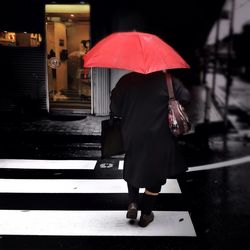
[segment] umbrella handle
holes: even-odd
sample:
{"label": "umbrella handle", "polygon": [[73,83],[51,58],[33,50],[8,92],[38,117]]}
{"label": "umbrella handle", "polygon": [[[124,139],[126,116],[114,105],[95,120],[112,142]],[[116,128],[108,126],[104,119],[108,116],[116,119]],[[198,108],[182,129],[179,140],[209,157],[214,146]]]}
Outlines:
{"label": "umbrella handle", "polygon": [[169,97],[170,100],[175,100],[174,91],[173,89],[172,78],[171,74],[166,71],[165,70],[166,78],[166,84],[168,89]]}

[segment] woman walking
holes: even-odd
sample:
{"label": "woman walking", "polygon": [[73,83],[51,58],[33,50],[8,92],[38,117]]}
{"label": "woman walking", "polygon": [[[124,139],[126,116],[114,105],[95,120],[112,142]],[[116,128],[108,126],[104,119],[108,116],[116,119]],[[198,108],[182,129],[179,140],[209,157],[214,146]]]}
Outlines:
{"label": "woman walking", "polygon": [[[112,115],[122,117],[122,133],[124,142],[125,152],[123,179],[127,182],[129,201],[128,210],[126,215],[128,219],[136,219],[138,210],[139,198],[139,188],[145,188],[141,204],[141,214],[139,224],[142,227],[146,227],[154,218],[153,210],[156,199],[161,190],[161,186],[165,184],[167,178],[174,177],[186,171],[187,167],[179,150],[177,140],[172,134],[168,126],[167,120],[168,108],[168,92],[164,72],[160,71],[148,74],[130,73],[120,79],[111,94],[111,104],[110,106]],[[173,84],[175,96],[183,105],[189,102],[190,97],[188,91],[178,79],[173,78]]]}

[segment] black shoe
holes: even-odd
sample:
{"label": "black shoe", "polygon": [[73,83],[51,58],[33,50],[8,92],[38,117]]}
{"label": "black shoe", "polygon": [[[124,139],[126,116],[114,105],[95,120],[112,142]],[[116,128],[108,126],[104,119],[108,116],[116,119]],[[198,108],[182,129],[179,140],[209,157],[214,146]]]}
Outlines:
{"label": "black shoe", "polygon": [[126,218],[131,219],[136,219],[137,217],[138,210],[138,206],[137,203],[133,202],[129,204],[128,209],[126,216]]}
{"label": "black shoe", "polygon": [[152,222],[154,219],[154,215],[152,211],[149,215],[145,214],[142,214],[138,223],[139,226],[144,227],[148,226],[148,224]]}

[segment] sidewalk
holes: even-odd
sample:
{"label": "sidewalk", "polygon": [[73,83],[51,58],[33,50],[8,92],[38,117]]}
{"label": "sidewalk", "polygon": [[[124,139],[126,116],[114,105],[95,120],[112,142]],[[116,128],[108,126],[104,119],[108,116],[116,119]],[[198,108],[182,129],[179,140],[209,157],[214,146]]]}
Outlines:
{"label": "sidewalk", "polygon": [[[101,135],[101,121],[108,118],[108,116],[99,116],[87,115],[82,117],[78,117],[75,119],[71,119],[66,120],[62,118],[58,117],[55,120],[52,115],[52,117],[42,117],[34,120],[30,119],[3,119],[0,123],[0,133],[3,135],[16,133],[33,134],[39,133],[40,134],[54,134],[58,135],[89,136],[97,136],[97,137]],[[193,86],[191,90],[192,102],[187,109],[189,116],[194,128],[198,125],[203,124],[205,120],[205,109],[206,91],[204,86]],[[223,123],[222,118],[213,103],[211,105],[209,119],[211,124]]]}
{"label": "sidewalk", "polygon": [[[230,92],[228,104],[228,119],[233,126],[237,131],[238,135],[246,135],[250,138],[250,127],[249,129],[250,121],[250,104],[249,100],[250,92],[250,83],[242,80],[237,76],[233,77],[232,85],[230,89]],[[226,80],[225,76],[221,74],[216,74],[216,83],[215,88],[216,100],[218,104],[219,109],[223,112],[225,105],[225,96]],[[208,74],[207,77],[208,86],[211,88],[212,84],[212,74]]]}
{"label": "sidewalk", "polygon": [[85,135],[90,136],[101,136],[101,121],[108,118],[107,116],[100,117],[88,115],[88,116],[79,117],[66,120],[62,116],[62,119],[58,118],[56,119],[48,117],[42,117],[36,120],[5,120],[0,123],[0,130],[3,135],[6,133],[25,133],[25,134],[29,133],[34,134],[34,133],[47,134],[68,135],[85,136]]}

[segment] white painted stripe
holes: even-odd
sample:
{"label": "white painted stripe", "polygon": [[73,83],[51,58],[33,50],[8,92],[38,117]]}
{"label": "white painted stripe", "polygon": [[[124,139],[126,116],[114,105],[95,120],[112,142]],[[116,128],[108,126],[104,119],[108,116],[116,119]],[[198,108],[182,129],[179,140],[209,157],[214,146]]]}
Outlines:
{"label": "white painted stripe", "polygon": [[121,170],[123,169],[124,165],[124,161],[120,160],[119,163],[118,169]]}
{"label": "white painted stripe", "polygon": [[72,236],[186,236],[195,237],[196,233],[189,214],[187,211],[155,211],[155,220],[146,228],[140,228],[137,224],[131,225],[125,217],[127,211],[68,211],[32,210],[28,211],[12,210],[0,210],[0,235],[29,235]]}
{"label": "white painted stripe", "polygon": [[221,162],[210,164],[204,165],[193,167],[188,168],[188,172],[198,171],[205,170],[217,169],[218,168],[229,167],[246,163],[250,162],[250,156],[240,158]]}
{"label": "white painted stripe", "polygon": [[1,168],[14,169],[70,169],[74,170],[75,169],[92,170],[94,169],[97,161],[95,160],[36,160],[16,159],[1,159],[0,162],[0,170]]}
{"label": "white painted stripe", "polygon": [[[96,160],[36,160],[16,159],[0,159],[0,169],[57,169],[69,169],[73,170],[75,169],[90,170],[94,170],[95,166],[97,162]],[[226,161],[215,163],[197,166],[189,167],[188,172],[196,171],[207,170],[225,167],[229,167],[238,165],[250,162],[250,156],[240,158]],[[124,165],[124,161],[120,159],[118,169],[123,170]]]}
{"label": "white painted stripe", "polygon": [[[0,193],[127,193],[127,186],[126,182],[122,179],[87,179],[82,180],[76,179],[71,180],[59,179],[0,179]],[[181,193],[179,185],[176,179],[169,179],[166,184],[162,188],[161,193]],[[144,192],[144,189],[140,189],[140,192]]]}

